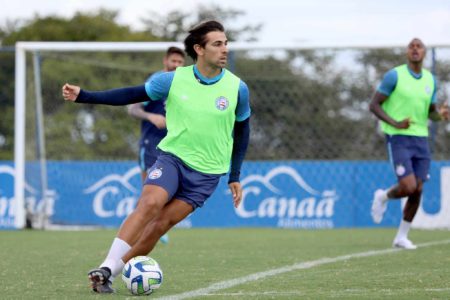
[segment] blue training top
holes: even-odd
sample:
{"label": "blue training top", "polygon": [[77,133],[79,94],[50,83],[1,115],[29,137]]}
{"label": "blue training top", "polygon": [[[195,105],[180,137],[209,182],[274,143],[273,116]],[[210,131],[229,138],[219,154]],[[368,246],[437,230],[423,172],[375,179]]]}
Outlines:
{"label": "blue training top", "polygon": [[[396,86],[398,79],[398,75],[396,69],[392,69],[385,73],[385,74],[382,80],[382,81],[377,89],[378,92],[386,96],[390,96],[391,94],[394,90]],[[434,88],[432,96],[431,103],[436,103],[436,98],[437,86],[435,78],[433,74],[434,86]],[[408,67],[409,72],[414,78],[419,79],[422,77],[422,74],[417,74],[415,73]]]}

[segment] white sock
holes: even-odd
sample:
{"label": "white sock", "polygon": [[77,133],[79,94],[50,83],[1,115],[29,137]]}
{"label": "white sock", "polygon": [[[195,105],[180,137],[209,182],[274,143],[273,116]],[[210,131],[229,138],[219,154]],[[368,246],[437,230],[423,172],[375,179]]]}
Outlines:
{"label": "white sock", "polygon": [[123,270],[124,264],[121,258],[132,248],[129,244],[122,240],[116,237],[113,241],[108,254],[106,258],[100,267],[108,267],[111,271],[111,276],[110,280],[113,281],[116,276]]}
{"label": "white sock", "polygon": [[408,222],[402,219],[402,220],[399,226],[397,234],[395,239],[397,240],[402,239],[407,239],[408,234],[411,226],[411,222]]}

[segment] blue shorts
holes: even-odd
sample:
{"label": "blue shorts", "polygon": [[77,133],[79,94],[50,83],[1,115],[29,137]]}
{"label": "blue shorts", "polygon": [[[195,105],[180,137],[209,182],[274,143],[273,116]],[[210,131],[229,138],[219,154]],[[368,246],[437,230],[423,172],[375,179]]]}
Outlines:
{"label": "blue shorts", "polygon": [[411,174],[415,174],[415,177],[419,178],[424,182],[429,179],[429,172],[431,157],[427,136],[426,137],[395,135],[386,135],[386,140],[390,162],[398,179],[403,178]]}
{"label": "blue shorts", "polygon": [[148,171],[153,165],[156,162],[157,158],[161,151],[154,146],[152,146],[156,148],[154,149],[148,149],[151,147],[142,146],[141,144],[139,151],[139,165],[142,171]]}
{"label": "blue shorts", "polygon": [[217,186],[222,175],[211,174],[207,174],[196,171],[186,165],[177,157],[171,154],[162,151],[155,163],[150,169],[144,184],[156,185],[165,189],[169,195],[169,201],[175,198],[183,201],[191,205],[194,210],[199,207],[202,207],[207,198],[213,193]]}

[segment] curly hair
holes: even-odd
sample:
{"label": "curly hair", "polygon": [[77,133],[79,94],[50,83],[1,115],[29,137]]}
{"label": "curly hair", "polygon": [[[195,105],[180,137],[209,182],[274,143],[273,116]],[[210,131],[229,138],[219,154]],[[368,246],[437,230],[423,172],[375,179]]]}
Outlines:
{"label": "curly hair", "polygon": [[206,45],[207,41],[205,37],[210,32],[216,31],[223,32],[225,31],[222,24],[214,20],[209,20],[211,21],[206,21],[199,24],[193,28],[189,31],[189,35],[185,38],[184,42],[185,48],[186,53],[195,61],[197,61],[197,54],[193,46],[197,44],[203,47]]}

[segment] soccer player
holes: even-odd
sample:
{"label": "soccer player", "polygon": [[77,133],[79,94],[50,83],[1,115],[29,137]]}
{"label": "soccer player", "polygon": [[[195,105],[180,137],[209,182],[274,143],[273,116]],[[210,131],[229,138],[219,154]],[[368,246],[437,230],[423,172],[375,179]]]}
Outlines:
{"label": "soccer player", "polygon": [[438,106],[436,102],[436,80],[430,72],[422,67],[423,62],[426,52],[425,44],[419,39],[414,37],[408,45],[407,50],[407,64],[397,66],[386,73],[370,104],[370,109],[381,122],[382,129],[385,134],[389,157],[397,177],[397,184],[385,190],[380,189],[375,191],[371,209],[372,218],[375,223],[381,222],[389,200],[408,197],[403,210],[403,217],[393,242],[393,247],[408,249],[414,249],[418,248],[408,238],[410,227],[419,206],[422,194],[423,184],[429,177],[430,157],[431,157],[428,142],[428,119],[435,121],[449,119],[449,113],[447,104]]}
{"label": "soccer player", "polygon": [[154,247],[160,237],[197,208],[201,207],[216,188],[220,177],[230,170],[228,182],[235,208],[240,204],[242,197],[242,188],[239,181],[240,170],[249,141],[249,119],[250,115],[249,92],[245,83],[225,68],[228,52],[226,35],[223,26],[215,21],[208,21],[195,26],[189,33],[184,42],[186,53],[195,60],[195,65],[179,67],[173,72],[161,73],[145,85],[98,92],[88,92],[77,86],[65,84],[61,90],[65,100],[83,103],[122,105],[147,101],[156,101],[166,98],[166,121],[168,133],[158,145],[161,153],[149,172],[136,208],[123,222],[110,248],[108,255],[100,267],[89,272],[88,276],[94,291],[100,293],[110,293],[114,291],[111,285],[112,279],[120,273],[126,261],[138,255],[147,255]]}
{"label": "soccer player", "polygon": [[[159,152],[157,146],[167,132],[165,118],[165,99],[161,99],[160,101],[149,101],[141,103],[135,103],[128,106],[128,113],[132,116],[141,120],[141,136],[139,144],[139,165],[141,169],[142,182],[144,183],[146,178],[147,172],[156,160]],[[184,65],[185,58],[185,54],[183,50],[177,47],[169,47],[163,59],[163,70],[156,72],[146,80],[150,81],[162,72],[169,72],[173,71],[178,67]],[[166,234],[161,237],[161,242],[166,243],[168,242],[168,234]]]}

